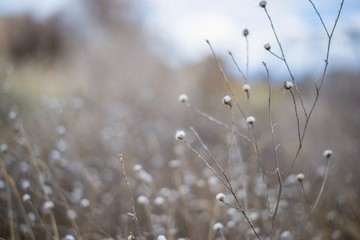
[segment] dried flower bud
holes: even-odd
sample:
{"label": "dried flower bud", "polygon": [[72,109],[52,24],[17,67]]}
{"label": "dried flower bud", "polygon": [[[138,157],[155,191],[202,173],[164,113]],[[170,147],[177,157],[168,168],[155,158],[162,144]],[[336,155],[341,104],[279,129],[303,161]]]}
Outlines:
{"label": "dried flower bud", "polygon": [[182,130],[178,130],[175,135],[175,138],[179,140],[184,140],[186,135],[184,131]]}
{"label": "dried flower bud", "polygon": [[283,85],[286,90],[291,90],[289,89],[293,88],[294,85],[293,82],[289,81],[285,81]]}
{"label": "dried flower bud", "polygon": [[304,179],[305,175],[304,177],[304,174],[300,173],[299,174],[298,173],[296,177],[298,181],[299,182],[301,183]]}
{"label": "dried flower bud", "polygon": [[139,195],[141,196],[138,196],[137,201],[138,204],[143,205],[148,205],[149,203],[149,201],[147,197],[143,195]]}
{"label": "dried flower bud", "polygon": [[242,88],[243,91],[248,92],[250,91],[251,87],[249,84],[244,84]]}
{"label": "dried flower bud", "polygon": [[225,196],[223,193],[219,193],[216,195],[216,199],[219,201],[224,202]]}
{"label": "dried flower bud", "polygon": [[263,2],[262,0],[259,4],[260,7],[265,8],[267,3],[267,2],[263,0]]}
{"label": "dried flower bud", "polygon": [[186,103],[188,100],[188,96],[185,94],[181,94],[180,96],[179,94],[178,101],[182,103]]}
{"label": "dried flower bud", "polygon": [[272,46],[268,43],[267,42],[264,46],[265,50],[270,51],[271,47]]}
{"label": "dried flower bud", "polygon": [[251,116],[250,116],[246,118],[246,122],[251,125],[253,125],[254,124],[256,120],[255,117]]}
{"label": "dried flower bud", "polygon": [[332,150],[328,149],[323,152],[323,157],[327,159],[328,159],[332,156],[333,152]]}
{"label": "dried flower bud", "polygon": [[29,201],[31,199],[30,195],[26,193],[26,195],[25,193],[22,197],[22,201],[25,202]]}
{"label": "dried flower bud", "polygon": [[249,30],[245,28],[243,31],[243,36],[246,37],[249,35]]}
{"label": "dried flower bud", "polygon": [[213,226],[213,230],[216,231],[223,229],[224,225],[223,227],[223,224],[218,222],[219,223],[215,223]]}
{"label": "dried flower bud", "polygon": [[222,102],[224,105],[227,105],[231,107],[232,106],[231,101],[232,100],[230,96],[227,95],[223,97]]}
{"label": "dried flower bud", "polygon": [[159,235],[157,238],[157,240],[166,240],[166,237],[163,235]]}

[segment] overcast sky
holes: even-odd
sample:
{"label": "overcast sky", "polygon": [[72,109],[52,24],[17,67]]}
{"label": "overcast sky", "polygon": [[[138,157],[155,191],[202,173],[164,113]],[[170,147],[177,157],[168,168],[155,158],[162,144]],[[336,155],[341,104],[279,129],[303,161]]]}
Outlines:
{"label": "overcast sky", "polygon": [[[240,66],[245,72],[246,60],[246,49],[245,40],[242,34],[244,28],[249,29],[250,73],[258,74],[262,69],[261,61],[267,62],[271,72],[281,75],[285,72],[283,64],[264,50],[263,45],[269,42],[274,51],[279,54],[275,39],[263,9],[259,7],[257,1],[248,0],[139,0],[134,5],[135,15],[141,19],[147,32],[151,37],[149,43],[156,53],[163,57],[164,61],[171,66],[180,66],[201,61],[211,53],[204,39],[210,40],[217,54],[225,58],[229,70],[236,68],[231,67],[230,58],[227,54],[228,50],[232,51]],[[315,74],[321,71],[325,54],[326,36],[316,15],[310,4],[307,0],[269,0],[267,7],[271,15],[291,66],[296,74],[310,73]],[[360,29],[360,0],[345,0],[344,10],[334,37],[332,49],[332,67],[339,67],[360,68],[358,57],[360,53],[359,41]],[[0,0],[0,12],[5,13],[14,13],[22,11],[29,11],[40,17],[45,17],[70,4],[76,0]],[[314,0],[328,28],[332,26],[340,4],[340,0]],[[357,39],[353,38],[357,35]]]}

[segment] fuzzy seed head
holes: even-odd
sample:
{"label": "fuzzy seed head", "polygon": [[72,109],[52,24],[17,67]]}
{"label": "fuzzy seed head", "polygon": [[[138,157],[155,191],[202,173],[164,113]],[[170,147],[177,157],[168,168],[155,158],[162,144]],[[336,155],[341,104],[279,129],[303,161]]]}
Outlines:
{"label": "fuzzy seed head", "polygon": [[249,35],[249,30],[245,28],[243,31],[243,36],[246,37]]}
{"label": "fuzzy seed head", "polygon": [[215,223],[213,226],[213,230],[216,231],[223,229],[224,225],[223,227],[223,224],[218,222],[219,223]]}
{"label": "fuzzy seed head", "polygon": [[137,199],[137,203],[141,205],[148,205],[149,203],[149,201],[147,197],[143,195],[139,196]]}
{"label": "fuzzy seed head", "polygon": [[259,4],[260,7],[265,8],[267,3],[267,2],[263,0],[263,2],[262,0]]}
{"label": "fuzzy seed head", "polygon": [[296,177],[298,181],[299,182],[301,183],[304,179],[305,178],[304,174],[300,173],[299,174],[298,173]]}
{"label": "fuzzy seed head", "polygon": [[328,159],[332,156],[333,152],[332,150],[328,149],[323,152],[323,157],[327,159]]}
{"label": "fuzzy seed head", "polygon": [[231,100],[232,100],[230,96],[227,95],[223,97],[222,102],[224,105],[227,105],[231,107]]}
{"label": "fuzzy seed head", "polygon": [[251,90],[251,86],[248,84],[244,84],[242,88],[243,91],[248,92]]}
{"label": "fuzzy seed head", "polygon": [[271,47],[272,46],[268,43],[267,42],[264,46],[265,50],[270,51]]}
{"label": "fuzzy seed head", "polygon": [[166,240],[166,237],[163,235],[159,235],[157,238],[157,240]]}
{"label": "fuzzy seed head", "polygon": [[184,140],[186,135],[185,133],[186,132],[182,130],[178,130],[175,135],[175,138],[179,140]]}
{"label": "fuzzy seed head", "polygon": [[50,201],[45,201],[42,206],[41,210],[43,214],[47,215],[50,214],[51,209],[55,208],[54,207],[54,202]]}
{"label": "fuzzy seed head", "polygon": [[285,81],[283,85],[286,90],[288,90],[292,89],[294,85],[293,82],[289,81]]}
{"label": "fuzzy seed head", "polygon": [[216,195],[216,199],[219,201],[224,202],[225,196],[223,193],[219,193]]}
{"label": "fuzzy seed head", "polygon": [[251,116],[250,116],[246,118],[246,122],[251,125],[253,125],[254,124],[256,120],[255,117]]}
{"label": "fuzzy seed head", "polygon": [[25,193],[22,197],[22,201],[25,202],[29,201],[31,199],[30,195],[26,193],[26,195]]}
{"label": "fuzzy seed head", "polygon": [[188,96],[185,94],[181,94],[180,96],[179,94],[178,101],[181,103],[186,103],[188,100]]}

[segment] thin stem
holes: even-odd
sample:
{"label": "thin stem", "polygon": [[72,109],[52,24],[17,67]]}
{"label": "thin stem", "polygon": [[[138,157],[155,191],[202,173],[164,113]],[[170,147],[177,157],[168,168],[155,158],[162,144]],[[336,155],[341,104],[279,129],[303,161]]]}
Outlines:
{"label": "thin stem", "polygon": [[[223,127],[229,130],[233,130],[233,128],[224,123],[217,119],[211,116],[204,112],[200,111],[200,110],[193,107],[187,102],[184,104],[189,108],[197,113],[210,121]],[[240,137],[248,141],[249,142],[251,141],[250,138],[239,132],[235,130],[236,134]]]}
{"label": "thin stem", "polygon": [[279,162],[278,160],[277,147],[275,139],[274,130],[274,125],[272,119],[272,102],[271,104],[272,98],[272,92],[269,74],[269,71],[265,62],[263,62],[267,75],[268,87],[269,94],[268,105],[268,111],[269,115],[268,116],[268,120],[271,132],[272,140],[273,151],[276,169],[277,177],[278,177],[279,187],[277,200],[274,212],[272,216],[272,225],[271,230],[270,239],[273,239],[273,236],[275,228],[275,222],[279,207],[282,193],[282,186],[283,184],[280,172]]}
{"label": "thin stem", "polygon": [[123,155],[121,154],[117,155],[119,156],[120,163],[122,168],[129,194],[132,207],[133,217],[135,224],[137,233],[140,240],[142,239],[141,234],[140,227],[138,222],[137,215],[136,213],[134,200],[130,185],[128,179],[126,171],[124,162],[123,161]]}
{"label": "thin stem", "polygon": [[277,56],[275,53],[271,52],[274,55],[283,61],[287,69],[292,81],[294,84],[298,94],[305,116],[307,116],[307,112],[301,96],[300,91],[297,86],[294,75],[293,74],[291,70],[285,55],[285,53],[282,46],[275,28],[271,17],[267,10],[267,8],[264,8],[266,14],[268,18],[273,32],[281,52],[282,57]]}
{"label": "thin stem", "polygon": [[236,104],[244,119],[246,119],[246,116],[243,110],[239,101],[236,96],[236,95],[231,86],[224,71],[223,70],[217,56],[214,51],[211,44],[210,44],[209,40],[206,40],[206,41],[210,48],[215,59],[222,76],[222,77],[226,84],[233,98],[235,99],[236,103]]}
{"label": "thin stem", "polygon": [[228,51],[228,54],[231,56],[232,60],[234,63],[237,69],[240,73],[244,79],[246,84],[247,82],[247,78],[242,71],[239,66],[232,53],[233,52]]}
{"label": "thin stem", "polygon": [[320,190],[314,203],[312,207],[311,208],[309,216],[308,216],[303,225],[301,229],[300,235],[299,239],[300,239],[303,233],[303,232],[315,211],[318,204],[323,193],[325,185],[326,184],[329,173],[330,165],[330,159],[327,159],[327,164],[325,176],[322,182],[322,184]]}

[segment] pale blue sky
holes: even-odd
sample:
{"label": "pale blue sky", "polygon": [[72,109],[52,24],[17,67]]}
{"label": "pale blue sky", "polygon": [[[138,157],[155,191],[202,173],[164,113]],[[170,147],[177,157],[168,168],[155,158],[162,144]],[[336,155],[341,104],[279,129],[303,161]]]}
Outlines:
{"label": "pale blue sky", "polygon": [[[272,33],[264,12],[258,5],[257,1],[249,0],[145,0],[136,2],[133,7],[135,15],[141,19],[145,27],[145,31],[152,37],[151,46],[170,66],[179,66],[200,61],[209,56],[210,52],[203,39],[209,39],[218,54],[229,60],[226,50],[231,50],[241,66],[245,67],[245,42],[242,36],[242,30],[247,27],[250,31],[250,72],[258,72],[261,67],[261,61],[266,61],[268,65],[279,73],[284,71],[282,64],[263,49],[263,45],[268,42],[273,46],[274,51],[278,50]],[[273,19],[291,65],[298,74],[320,71],[323,64],[326,36],[311,6],[307,0],[268,0],[268,9]],[[332,51],[333,67],[341,67],[360,68],[359,62],[360,6],[360,0],[345,0],[345,6],[334,39]],[[29,12],[40,18],[48,16],[65,7],[79,0],[0,0],[0,14],[4,15]],[[331,26],[335,18],[340,0],[314,0],[327,25]],[[355,41],[350,32],[359,34]]]}

